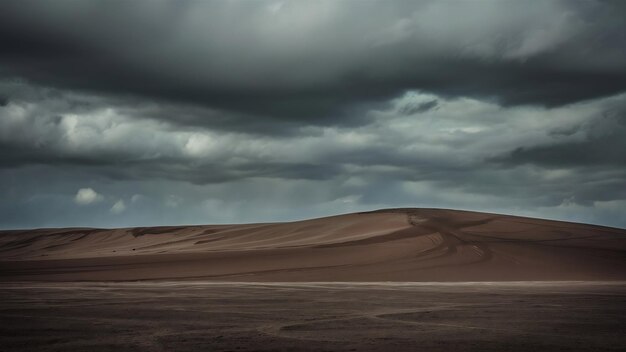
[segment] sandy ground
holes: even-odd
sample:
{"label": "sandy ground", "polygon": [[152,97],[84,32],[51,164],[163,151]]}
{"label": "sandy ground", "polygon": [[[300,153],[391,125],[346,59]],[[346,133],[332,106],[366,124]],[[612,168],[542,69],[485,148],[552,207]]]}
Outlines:
{"label": "sandy ground", "polygon": [[271,284],[196,282],[172,282],[108,283],[7,283],[0,287],[0,351],[357,351],[622,351],[626,343],[626,282],[458,283],[277,283]]}
{"label": "sandy ground", "polygon": [[482,213],[431,209],[396,209],[285,223],[108,229],[68,228],[0,232],[0,351],[466,351],[621,351],[626,342],[626,230],[581,224]]}
{"label": "sandy ground", "polygon": [[288,223],[206,226],[189,226],[113,229],[48,229],[0,232],[0,281],[18,281],[195,280],[289,282],[300,281],[495,281],[530,280],[626,280],[626,230],[581,224],[472,212],[431,209],[398,209],[352,214]]}

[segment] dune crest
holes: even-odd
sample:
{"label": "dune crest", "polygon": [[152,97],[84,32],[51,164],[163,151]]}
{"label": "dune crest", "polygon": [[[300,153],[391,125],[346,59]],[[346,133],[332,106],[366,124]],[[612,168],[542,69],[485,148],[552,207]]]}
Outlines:
{"label": "dune crest", "polygon": [[182,226],[112,229],[44,229],[0,232],[0,281],[31,280],[60,281],[85,280],[91,281],[114,280],[195,279],[229,281],[504,281],[527,280],[626,280],[626,230],[589,225],[484,213],[436,209],[390,209],[286,223],[204,226]]}

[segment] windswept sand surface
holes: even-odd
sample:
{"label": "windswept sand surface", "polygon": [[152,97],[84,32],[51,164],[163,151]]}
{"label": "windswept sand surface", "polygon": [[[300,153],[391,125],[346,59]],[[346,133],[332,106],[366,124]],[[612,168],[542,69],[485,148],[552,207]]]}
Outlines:
{"label": "windswept sand surface", "polygon": [[588,225],[473,212],[430,209],[398,209],[345,215],[288,223],[112,229],[50,229],[0,232],[0,281],[149,280],[196,280],[290,282],[303,281],[461,281],[560,280],[626,280],[626,230]]}
{"label": "windswept sand surface", "polygon": [[626,282],[610,282],[433,283],[229,283],[176,281],[172,282],[107,283],[6,283],[0,287],[0,351],[178,351],[531,351],[623,351],[626,341]]}
{"label": "windswept sand surface", "polygon": [[0,351],[433,351],[619,351],[626,345],[626,231],[604,227],[480,213],[427,209],[399,209],[346,215],[290,223],[117,229],[69,229],[9,231],[0,234],[0,345]]}

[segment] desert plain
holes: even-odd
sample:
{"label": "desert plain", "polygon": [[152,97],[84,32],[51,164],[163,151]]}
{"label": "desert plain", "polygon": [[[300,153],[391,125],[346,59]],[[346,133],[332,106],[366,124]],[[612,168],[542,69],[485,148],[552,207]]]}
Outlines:
{"label": "desert plain", "polygon": [[391,209],[286,223],[158,227],[113,229],[74,228],[3,231],[0,235],[0,351],[440,351],[525,351],[529,350],[588,351],[622,350],[626,343],[626,230],[597,226],[493,214],[436,209]]}

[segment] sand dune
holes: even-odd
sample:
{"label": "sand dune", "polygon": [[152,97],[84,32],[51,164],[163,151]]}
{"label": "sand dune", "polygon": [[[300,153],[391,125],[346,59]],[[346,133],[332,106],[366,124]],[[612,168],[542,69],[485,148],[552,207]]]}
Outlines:
{"label": "sand dune", "polygon": [[472,212],[435,209],[394,209],[360,213],[287,223],[107,229],[76,228],[11,231],[0,232],[0,281],[138,280],[170,279],[238,281],[457,281],[568,280],[626,280],[626,230],[581,224]]}

